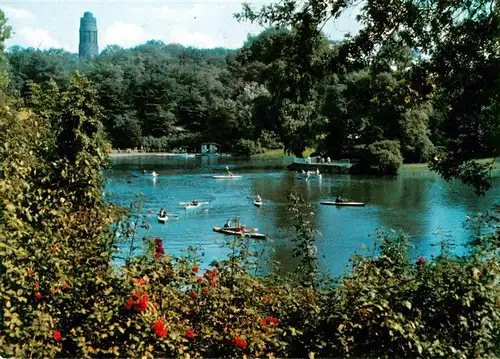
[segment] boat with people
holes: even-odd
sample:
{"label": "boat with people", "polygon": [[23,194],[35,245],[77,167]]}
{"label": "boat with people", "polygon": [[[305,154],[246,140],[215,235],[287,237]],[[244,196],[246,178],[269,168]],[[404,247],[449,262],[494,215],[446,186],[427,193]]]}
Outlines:
{"label": "boat with people", "polygon": [[184,206],[186,208],[184,209],[189,209],[196,208],[200,207],[200,206],[205,204],[209,204],[209,202],[202,202],[195,200],[194,200],[190,202],[180,202],[179,204]]}
{"label": "boat with people", "polygon": [[167,219],[168,221],[168,216],[166,211],[162,208],[161,207],[157,215],[158,221],[160,223],[166,223]]}
{"label": "boat with people", "polygon": [[235,179],[243,177],[240,175],[215,175],[213,176],[212,177],[212,178],[217,179]]}
{"label": "boat with people", "polygon": [[255,200],[253,201],[254,205],[258,207],[262,206],[263,202],[263,201],[259,194],[257,194],[257,196]]}
{"label": "boat with people", "polygon": [[217,227],[213,227],[213,231],[219,233],[221,233],[227,235],[233,235],[245,237],[249,237],[255,239],[265,239],[266,237],[265,235],[257,232],[258,228],[253,228],[249,229],[244,227],[223,227],[225,228]]}
{"label": "boat with people", "polygon": [[226,167],[227,175],[216,175],[212,176],[212,178],[217,179],[231,179],[240,178],[243,176],[239,175],[234,175],[229,169],[227,165]]}
{"label": "boat with people", "polygon": [[166,223],[168,219],[168,217],[166,214],[162,216],[159,215],[157,216],[159,224],[160,223]]}
{"label": "boat with people", "polygon": [[351,206],[362,207],[366,205],[365,203],[359,202],[342,202],[326,201],[322,201],[321,204],[325,205],[344,206]]}
{"label": "boat with people", "polygon": [[324,205],[344,206],[351,206],[362,207],[366,205],[365,203],[361,202],[354,202],[344,199],[339,196],[339,197],[336,198],[335,201],[321,201],[320,203]]}

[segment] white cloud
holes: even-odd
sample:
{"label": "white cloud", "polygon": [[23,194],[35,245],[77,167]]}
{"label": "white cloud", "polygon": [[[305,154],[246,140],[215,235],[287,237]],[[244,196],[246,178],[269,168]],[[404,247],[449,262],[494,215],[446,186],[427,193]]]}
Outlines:
{"label": "white cloud", "polygon": [[104,33],[103,42],[103,47],[110,45],[118,45],[124,47],[130,47],[138,45],[143,43],[148,40],[142,27],[136,24],[128,24],[120,22],[115,22],[106,29]]}
{"label": "white cloud", "polygon": [[171,42],[179,43],[186,46],[190,46],[204,48],[212,48],[217,46],[217,42],[210,36],[196,31],[192,32],[184,27],[178,26],[171,28],[170,32],[167,37]]}
{"label": "white cloud", "polygon": [[33,20],[35,19],[35,15],[28,11],[24,9],[16,8],[14,8],[10,6],[5,6],[3,10],[6,14],[9,19],[19,21],[28,21]]}
{"label": "white cloud", "polygon": [[59,42],[52,38],[48,32],[44,30],[39,28],[24,27],[19,31],[19,35],[25,40],[23,42],[29,47],[33,47],[42,49],[55,48],[64,48]]}

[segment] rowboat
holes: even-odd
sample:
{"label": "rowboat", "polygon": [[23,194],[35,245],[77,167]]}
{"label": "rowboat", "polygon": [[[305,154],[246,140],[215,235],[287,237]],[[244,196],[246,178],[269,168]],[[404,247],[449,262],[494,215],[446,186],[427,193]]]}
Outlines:
{"label": "rowboat", "polygon": [[239,236],[248,237],[256,239],[264,239],[267,237],[263,234],[255,232],[259,229],[255,228],[249,231],[249,229],[237,231],[237,228],[229,228],[213,227],[213,231],[227,235],[234,235]]}
{"label": "rowboat", "polygon": [[204,204],[209,204],[209,202],[199,202],[196,204],[191,203],[193,202],[181,202],[178,204],[185,206],[186,210],[187,209],[197,208]]}
{"label": "rowboat", "polygon": [[362,207],[366,205],[365,203],[359,202],[344,202],[326,201],[322,201],[321,204],[325,205],[344,206],[353,206]]}
{"label": "rowboat", "polygon": [[231,179],[240,178],[243,176],[239,175],[216,175],[212,176],[212,178],[217,179]]}
{"label": "rowboat", "polygon": [[201,206],[201,203],[197,203],[199,204],[194,205],[196,204],[189,204],[185,206],[186,209],[190,209],[197,208]]}
{"label": "rowboat", "polygon": [[254,200],[254,202],[253,202],[255,206],[259,207],[262,206],[263,202],[261,201]]}
{"label": "rowboat", "polygon": [[166,223],[167,219],[168,221],[168,216],[166,215],[162,217],[159,214],[158,216],[158,222],[161,223]]}

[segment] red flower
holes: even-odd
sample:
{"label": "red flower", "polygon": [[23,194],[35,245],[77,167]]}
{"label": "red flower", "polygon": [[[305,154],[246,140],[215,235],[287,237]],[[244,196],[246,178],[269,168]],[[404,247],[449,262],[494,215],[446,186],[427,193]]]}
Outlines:
{"label": "red flower", "polygon": [[209,294],[209,288],[205,288],[204,290],[204,294],[207,295]]}
{"label": "red flower", "polygon": [[129,298],[126,304],[125,303],[125,307],[127,310],[131,310],[132,308],[132,306],[134,302],[132,298]]}
{"label": "red flower", "polygon": [[270,299],[266,296],[263,297],[263,302],[266,303],[270,301]]}
{"label": "red flower", "polygon": [[274,326],[278,325],[279,321],[279,319],[269,316],[261,320],[261,325],[264,329],[268,324],[270,324]]}
{"label": "red flower", "polygon": [[195,265],[192,267],[192,271],[195,273],[198,273],[199,269],[199,267]]}
{"label": "red flower", "polygon": [[35,295],[34,295],[37,300],[39,300],[43,298],[43,297],[40,292],[36,292]]}
{"label": "red flower", "polygon": [[135,285],[144,286],[145,284],[145,280],[141,278],[134,278],[133,280]]}
{"label": "red flower", "polygon": [[416,262],[417,267],[421,270],[427,261],[425,257],[419,257],[417,261]]}
{"label": "red flower", "polygon": [[192,291],[191,293],[191,297],[197,299],[198,299],[198,294],[196,292]]}
{"label": "red flower", "polygon": [[34,285],[34,289],[35,291],[39,291],[40,286],[38,281],[35,281]]}
{"label": "red flower", "polygon": [[149,300],[149,298],[147,295],[143,295],[138,299],[136,300],[135,305],[135,311],[138,312],[142,311],[146,309],[147,309],[147,305]]}
{"label": "red flower", "polygon": [[53,339],[56,341],[59,341],[62,337],[62,336],[59,330],[55,330],[57,331],[54,331],[53,335]]}
{"label": "red flower", "polygon": [[50,292],[52,295],[56,293],[56,289],[54,288],[53,287],[50,291]]}
{"label": "red flower", "polygon": [[233,339],[232,342],[235,346],[239,348],[244,349],[247,347],[247,342],[243,339],[239,337],[237,337]]}
{"label": "red flower", "polygon": [[168,331],[166,329],[164,325],[164,322],[165,318],[161,318],[159,319],[154,321],[154,323],[152,327],[153,330],[158,337],[164,337],[168,335]]}
{"label": "red flower", "polygon": [[64,290],[68,288],[68,286],[66,282],[63,282],[61,285],[61,289]]}
{"label": "red flower", "polygon": [[198,281],[200,284],[204,283],[203,277],[198,277]]}
{"label": "red flower", "polygon": [[185,336],[189,338],[194,338],[195,335],[193,331],[190,330],[185,332]]}
{"label": "red flower", "polygon": [[157,259],[161,257],[165,252],[163,246],[163,242],[161,238],[156,238],[155,241],[155,247],[156,245],[155,252],[155,258]]}

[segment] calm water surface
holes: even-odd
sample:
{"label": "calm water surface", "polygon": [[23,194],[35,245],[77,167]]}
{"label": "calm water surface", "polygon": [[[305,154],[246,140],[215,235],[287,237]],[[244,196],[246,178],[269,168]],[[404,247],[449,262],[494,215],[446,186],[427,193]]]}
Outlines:
{"label": "calm water surface", "polygon": [[[214,158],[200,157],[187,158],[177,157],[154,156],[150,157],[114,157],[112,169],[105,172],[107,177],[106,196],[108,200],[128,206],[141,192],[148,200],[143,203],[151,228],[140,233],[163,238],[165,251],[178,255],[189,246],[199,246],[203,248],[203,265],[208,266],[211,261],[225,258],[229,250],[223,246],[223,236],[212,231],[212,226],[222,226],[228,218],[240,217],[240,222],[250,227],[256,227],[270,238],[267,242],[254,241],[255,249],[264,250],[266,256],[284,263],[285,270],[293,268],[294,262],[291,258],[290,227],[287,194],[292,187],[316,209],[315,225],[321,234],[317,242],[322,270],[334,275],[341,274],[347,264],[350,255],[360,251],[361,244],[370,247],[373,243],[373,235],[378,227],[389,230],[403,231],[409,235],[414,246],[414,255],[430,256],[438,251],[434,244],[448,232],[458,245],[455,250],[462,253],[465,249],[462,245],[469,239],[470,233],[463,225],[466,215],[489,209],[500,199],[500,178],[494,179],[494,187],[485,197],[477,198],[471,189],[457,182],[447,183],[433,173],[404,172],[399,176],[386,178],[344,175],[323,175],[322,181],[314,180],[307,181],[296,179],[293,173],[283,169],[284,159],[272,159],[250,160],[227,157]],[[332,199],[339,194],[354,201],[366,202],[368,206],[338,208],[319,204],[320,200]],[[155,215],[160,207],[179,215],[178,219],[169,219],[167,224],[159,224]],[[217,180],[210,177],[216,174],[224,174],[226,166],[243,178],[228,180]],[[197,209],[185,210],[178,202],[194,200],[211,202]],[[139,172],[143,169],[154,170],[160,175],[157,179],[132,177],[132,172]],[[258,192],[267,202],[260,208],[255,207],[249,197],[254,197]],[[119,249],[126,252],[125,245]]]}

